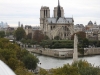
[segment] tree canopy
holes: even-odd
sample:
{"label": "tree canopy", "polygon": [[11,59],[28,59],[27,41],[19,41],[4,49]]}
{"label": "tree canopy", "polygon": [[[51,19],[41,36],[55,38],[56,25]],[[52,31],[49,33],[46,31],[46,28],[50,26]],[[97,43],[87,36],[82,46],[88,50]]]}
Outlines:
{"label": "tree canopy", "polygon": [[78,32],[73,34],[71,37],[72,41],[74,39],[74,35],[77,34],[78,38],[78,40],[84,40],[82,39],[86,38],[86,33],[82,31],[80,31]]}
{"label": "tree canopy", "polygon": [[42,41],[44,38],[45,40],[45,37],[43,33],[41,32],[43,31],[37,30],[34,32],[33,39],[34,40],[38,42],[38,43]]}
{"label": "tree canopy", "polygon": [[3,38],[5,36],[5,32],[4,31],[0,31],[0,38]]}
{"label": "tree canopy", "polygon": [[[32,62],[32,65],[35,65],[30,67],[33,69],[35,69],[37,65],[38,61],[38,60],[34,55],[30,54],[27,50],[23,49],[20,48],[17,44],[13,43],[13,45],[10,41],[9,43],[9,40],[2,38],[0,38],[0,60],[4,61],[16,74],[17,75],[34,75],[28,71],[30,69],[28,68],[27,67],[27,66],[28,63],[30,66],[29,62],[33,61]],[[24,63],[25,60],[26,61],[25,59],[28,57],[29,54],[29,59],[27,59],[28,62],[27,63],[26,65],[25,61]],[[24,61],[23,61],[22,60],[24,59]],[[30,60],[31,59],[33,60]]]}
{"label": "tree canopy", "polygon": [[24,29],[22,27],[18,27],[14,34],[15,38],[16,36],[16,40],[18,40],[18,41],[22,39],[23,38],[25,38],[26,34]]}
{"label": "tree canopy", "polygon": [[30,54],[27,55],[23,57],[23,61],[27,69],[32,70],[34,70],[37,66],[37,64],[39,61],[36,57]]}
{"label": "tree canopy", "polygon": [[86,61],[82,60],[75,62],[71,64],[66,64],[62,67],[56,68],[57,69],[52,69],[49,71],[47,71],[43,69],[40,70],[40,74],[43,75],[100,75],[100,67],[95,67]]}

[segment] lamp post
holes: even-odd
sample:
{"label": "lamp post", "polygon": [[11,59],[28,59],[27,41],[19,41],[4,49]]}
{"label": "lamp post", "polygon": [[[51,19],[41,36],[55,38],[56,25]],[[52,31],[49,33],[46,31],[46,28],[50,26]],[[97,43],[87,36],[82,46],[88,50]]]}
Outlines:
{"label": "lamp post", "polygon": [[41,63],[38,64],[40,64],[39,71],[40,75],[41,75]]}

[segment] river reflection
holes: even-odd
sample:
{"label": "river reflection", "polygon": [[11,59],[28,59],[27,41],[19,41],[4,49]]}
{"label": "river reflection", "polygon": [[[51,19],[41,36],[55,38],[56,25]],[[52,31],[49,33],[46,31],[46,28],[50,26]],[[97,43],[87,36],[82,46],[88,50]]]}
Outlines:
{"label": "river reflection", "polygon": [[[64,59],[60,59],[46,56],[35,54],[37,57],[38,58],[39,58],[41,64],[38,64],[38,66],[43,67],[41,68],[48,69],[55,68],[63,66],[63,65],[69,63],[70,65],[73,61],[72,58],[68,59],[69,58]],[[100,55],[97,55],[95,56],[81,57],[80,56],[79,60],[82,59],[82,60],[86,60],[90,63],[96,65],[94,66],[99,66],[100,64]]]}

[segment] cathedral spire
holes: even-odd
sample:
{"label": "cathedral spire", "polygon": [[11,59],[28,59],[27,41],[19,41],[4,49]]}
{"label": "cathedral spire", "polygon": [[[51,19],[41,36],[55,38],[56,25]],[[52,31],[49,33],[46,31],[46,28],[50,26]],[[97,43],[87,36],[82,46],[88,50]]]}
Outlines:
{"label": "cathedral spire", "polygon": [[57,20],[61,17],[61,13],[60,4],[59,0],[58,0],[58,4],[57,11]]}
{"label": "cathedral spire", "polygon": [[59,0],[58,1],[58,6],[60,6]]}

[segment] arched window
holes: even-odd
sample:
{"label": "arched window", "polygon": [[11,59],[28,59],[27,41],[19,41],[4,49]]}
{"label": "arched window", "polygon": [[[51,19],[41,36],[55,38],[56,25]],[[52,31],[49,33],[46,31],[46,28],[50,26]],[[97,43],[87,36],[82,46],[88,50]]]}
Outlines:
{"label": "arched window", "polygon": [[46,18],[47,16],[47,9],[46,11]]}
{"label": "arched window", "polygon": [[51,25],[51,29],[52,31],[52,27]]}
{"label": "arched window", "polygon": [[45,9],[44,11],[44,19],[45,17]]}

